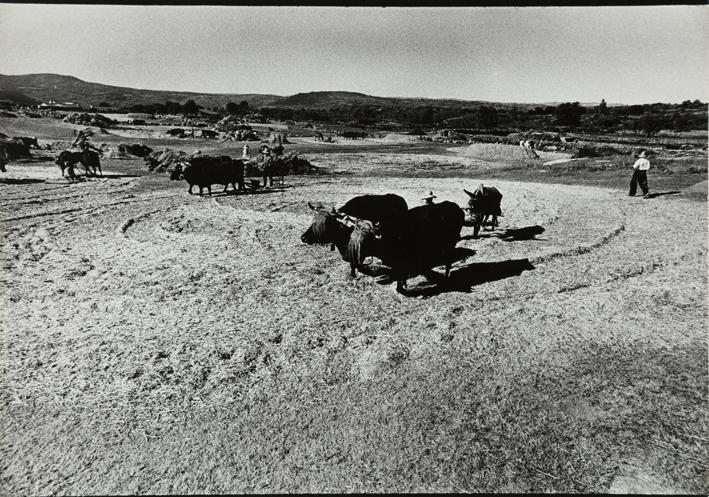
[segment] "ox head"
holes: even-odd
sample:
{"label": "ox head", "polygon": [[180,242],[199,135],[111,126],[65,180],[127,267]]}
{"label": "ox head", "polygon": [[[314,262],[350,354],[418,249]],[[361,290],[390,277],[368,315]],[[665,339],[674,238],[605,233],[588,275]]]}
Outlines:
{"label": "ox head", "polygon": [[184,168],[183,164],[179,163],[178,162],[173,170],[170,175],[170,179],[173,180],[178,180],[182,178],[184,173]]}
{"label": "ox head", "polygon": [[343,224],[339,224],[335,209],[329,211],[320,204],[316,207],[308,201],[308,206],[314,213],[311,225],[301,236],[301,242],[308,244],[331,244],[331,250],[334,250],[334,245],[342,241],[345,236]]}
{"label": "ox head", "polygon": [[476,200],[482,197],[484,192],[484,187],[482,183],[481,183],[477,189],[473,192],[467,191],[469,190],[463,189],[463,190],[470,198]]}
{"label": "ox head", "polygon": [[482,200],[484,196],[484,187],[482,183],[481,183],[478,188],[471,192],[465,189],[462,190],[469,196],[469,200],[468,205],[469,209],[476,209]]}
{"label": "ox head", "polygon": [[343,255],[343,259],[353,263],[358,266],[362,266],[367,257],[375,255],[380,255],[381,227],[379,222],[374,223],[368,220],[359,219],[344,215],[339,221],[346,226],[353,228]]}
{"label": "ox head", "polygon": [[60,167],[64,165],[67,161],[68,157],[70,156],[70,152],[65,150],[61,152],[55,160],[55,164],[59,165]]}

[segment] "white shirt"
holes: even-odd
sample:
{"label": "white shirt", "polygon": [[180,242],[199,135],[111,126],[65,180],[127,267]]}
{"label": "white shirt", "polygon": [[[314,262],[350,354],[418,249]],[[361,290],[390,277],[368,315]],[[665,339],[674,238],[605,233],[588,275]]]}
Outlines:
{"label": "white shirt", "polygon": [[641,171],[645,171],[649,170],[650,166],[650,162],[646,159],[644,158],[640,158],[634,163],[633,168]]}

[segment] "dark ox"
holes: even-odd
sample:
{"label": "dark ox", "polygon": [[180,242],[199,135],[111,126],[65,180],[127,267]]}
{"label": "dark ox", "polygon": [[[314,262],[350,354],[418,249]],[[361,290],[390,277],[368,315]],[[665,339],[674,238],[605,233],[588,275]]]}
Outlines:
{"label": "dark ox", "polygon": [[224,185],[223,193],[226,193],[229,185],[233,186],[234,191],[240,190],[245,190],[244,177],[244,165],[243,161],[230,158],[229,156],[221,156],[217,157],[207,156],[202,156],[189,159],[186,165],[178,164],[173,171],[170,176],[172,180],[184,179],[189,185],[188,193],[193,194],[192,189],[196,184],[200,190],[199,194],[203,195],[203,189],[206,187],[210,196],[212,194],[211,185],[216,184]]}
{"label": "dark ox", "polygon": [[474,237],[477,237],[481,227],[488,222],[488,218],[492,217],[492,223],[493,229],[497,224],[497,217],[502,215],[500,204],[501,204],[502,195],[496,187],[485,187],[481,184],[474,192],[470,192],[464,189],[463,191],[469,196],[468,210],[473,218],[474,228]]}
{"label": "dark ox", "polygon": [[350,273],[353,278],[356,274],[356,269],[362,269],[366,256],[375,255],[371,252],[374,241],[390,234],[402,216],[406,215],[408,207],[405,200],[400,196],[392,194],[383,195],[367,195],[355,197],[347,202],[338,210],[333,209],[329,211],[321,207],[317,208],[308,203],[309,207],[315,212],[311,226],[301,235],[301,241],[307,244],[330,244],[333,251],[336,246],[343,259],[350,263]]}
{"label": "dark ox", "polygon": [[81,163],[85,170],[87,176],[91,175],[96,176],[97,171],[102,177],[102,172],[98,153],[90,150],[78,151],[65,150],[60,153],[55,162],[60,168],[63,176],[65,176],[65,170],[67,170],[68,176],[72,180],[76,178],[74,171],[75,165]]}
{"label": "dark ox", "polygon": [[29,146],[27,145],[21,140],[13,138],[2,138],[0,140],[4,147],[7,161],[12,161],[24,157],[31,157]]}
{"label": "dark ox", "polygon": [[[445,277],[449,276],[451,266],[455,259],[455,250],[465,218],[463,210],[453,202],[445,201],[438,203],[419,206],[411,209],[401,218],[393,231],[377,239],[365,241],[365,246],[369,247],[368,254],[378,257],[384,264],[392,269],[392,276],[397,280],[397,292],[403,293],[408,278],[421,274],[430,279],[434,274],[431,268],[445,264]],[[378,234],[376,227],[373,234]],[[365,233],[365,239],[369,236]]]}
{"label": "dark ox", "polygon": [[23,136],[21,137],[14,137],[13,140],[22,142],[28,148],[33,147],[39,149],[40,147],[37,140],[37,137],[27,137]]}
{"label": "dark ox", "polygon": [[366,137],[368,135],[364,132],[350,131],[343,131],[341,134],[342,137],[346,139],[362,139]]}

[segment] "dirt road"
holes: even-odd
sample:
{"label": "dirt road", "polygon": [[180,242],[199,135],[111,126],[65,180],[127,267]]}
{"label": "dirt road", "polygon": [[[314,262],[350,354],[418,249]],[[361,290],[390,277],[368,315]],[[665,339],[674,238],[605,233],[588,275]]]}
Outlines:
{"label": "dirt road", "polygon": [[[461,244],[469,256],[455,264],[450,283],[439,287],[420,277],[410,280],[410,297],[368,275],[350,279],[346,264],[326,247],[302,245],[299,238],[310,222],[307,200],[339,205],[356,194],[394,192],[414,205],[430,189],[442,200],[467,201],[462,189],[478,186],[471,179],[292,177],[288,188],[269,193],[205,198],[187,195],[185,186],[157,177],[130,177],[108,164],[109,177],[68,184],[49,165],[7,174],[0,185],[2,260],[1,494],[30,494],[363,491],[512,491],[603,492],[627,489],[706,492],[707,310],[707,204],[669,195],[647,200],[600,188],[497,182],[504,195],[501,227],[472,240],[472,228],[464,228]],[[546,230],[534,240],[501,239],[501,231],[538,225]]]}

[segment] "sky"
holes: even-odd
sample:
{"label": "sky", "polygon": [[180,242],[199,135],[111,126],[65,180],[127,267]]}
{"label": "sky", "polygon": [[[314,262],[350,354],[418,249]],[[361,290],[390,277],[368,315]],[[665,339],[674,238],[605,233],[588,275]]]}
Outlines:
{"label": "sky", "polygon": [[547,7],[448,8],[151,6],[125,5],[18,5],[0,3],[0,74],[59,73],[98,83],[147,89],[225,93],[290,95],[302,92],[339,90],[391,97],[414,97],[537,103],[566,101],[624,103],[680,102],[689,99],[709,100],[709,6]]}

